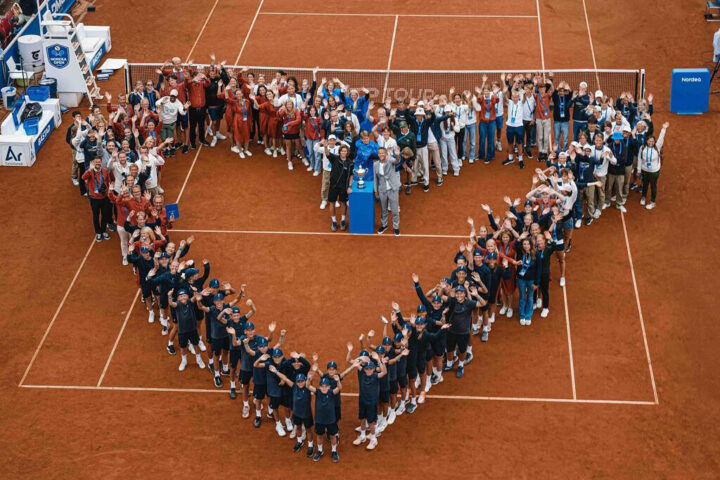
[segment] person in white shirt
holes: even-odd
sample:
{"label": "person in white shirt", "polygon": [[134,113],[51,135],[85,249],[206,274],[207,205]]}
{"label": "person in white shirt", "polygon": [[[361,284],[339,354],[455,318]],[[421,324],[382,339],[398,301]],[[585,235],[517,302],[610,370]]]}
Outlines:
{"label": "person in white shirt", "polygon": [[[477,121],[476,113],[474,108],[469,107],[471,100],[471,92],[468,90],[462,92],[465,100],[465,104],[469,106],[465,109],[465,115],[464,122],[465,126],[464,130],[463,147],[463,158],[467,157],[468,161],[470,164],[474,163],[476,156]],[[469,145],[469,149],[467,148],[466,141]]]}
{"label": "person in white shirt", "polygon": [[518,155],[519,164],[523,166],[523,138],[524,134],[523,111],[524,107],[521,95],[522,91],[514,90],[508,102],[507,112],[508,116],[506,133],[508,145],[508,158],[501,163],[504,165],[508,165],[514,162],[514,154]]}
{"label": "person in white shirt", "polygon": [[452,100],[451,106],[453,110],[455,119],[460,129],[455,136],[456,144],[456,151],[461,163],[468,157],[465,150],[465,143],[464,139],[465,135],[465,127],[467,119],[467,114],[468,108],[467,104],[464,104],[462,97],[459,93],[455,93],[454,88],[450,88],[450,97]]}
{"label": "person in white shirt", "polygon": [[[316,153],[322,154],[322,171],[321,202],[320,209],[325,209],[328,202],[328,195],[330,183],[331,164],[330,164],[329,160],[325,154],[325,141],[319,141],[314,148]],[[327,137],[327,145],[329,153],[338,155],[339,150],[339,146],[337,142],[337,138],[333,133]],[[342,144],[347,145],[344,141],[339,143]]]}
{"label": "person in white shirt", "polygon": [[[532,158],[531,145],[532,137],[532,131],[535,130],[535,116],[534,116],[536,105],[534,90],[534,84],[526,84],[524,88],[523,107],[522,115],[525,138],[524,145],[525,153],[528,158]],[[523,168],[523,164],[521,163],[519,168]]]}
{"label": "person in white shirt", "polygon": [[596,135],[593,140],[593,145],[590,152],[590,158],[601,161],[594,168],[594,177],[603,185],[598,187],[592,186],[585,187],[592,190],[588,192],[588,211],[595,219],[599,218],[604,208],[606,208],[605,199],[605,186],[607,178],[608,166],[611,160],[615,161],[612,151],[606,146],[602,135]]}
{"label": "person in white shirt", "polygon": [[[643,185],[642,186],[642,196],[640,202],[641,205],[645,205],[646,209],[650,210],[654,208],[656,204],[657,185],[662,163],[662,159],[660,154],[669,123],[665,122],[656,143],[654,136],[650,136],[647,140],[646,145],[640,148],[638,158],[640,166]],[[651,189],[651,202],[646,204],[647,189]]]}
{"label": "person in white shirt", "polygon": [[355,132],[360,132],[360,124],[358,119],[356,115],[350,110],[345,110],[340,117],[340,121],[342,125],[349,121],[353,124]]}
{"label": "person in white shirt", "polygon": [[145,146],[141,146],[140,149],[139,163],[140,171],[143,172],[150,166],[150,174],[145,182],[145,190],[150,192],[153,196],[159,194],[158,175],[157,167],[165,163],[162,157],[152,152]]}
{"label": "person in white shirt", "polygon": [[177,98],[178,93],[176,89],[171,90],[170,95],[160,98],[156,103],[156,108],[162,123],[162,126],[160,134],[163,141],[172,136],[173,138],[178,115],[184,115],[186,107],[189,106],[189,101],[185,106]]}
{"label": "person in white shirt", "polygon": [[440,124],[442,135],[440,141],[440,145],[442,161],[442,167],[444,171],[448,168],[448,165],[452,166],[454,176],[459,176],[460,173],[461,163],[458,157],[455,142],[455,134],[460,131],[460,127],[455,117],[453,108],[449,105],[445,105],[443,110],[445,115],[450,116]]}
{"label": "person in white shirt", "polygon": [[119,193],[124,183],[126,178],[130,173],[130,166],[134,164],[127,161],[127,157],[126,153],[121,151],[111,157],[107,167],[112,173],[114,178],[113,190]]}
{"label": "person in white shirt", "polygon": [[501,73],[500,82],[496,81],[492,81],[492,93],[500,100],[495,104],[496,122],[496,151],[502,151],[501,135],[504,121],[504,101],[507,90],[507,85],[505,82],[505,75]]}
{"label": "person in white shirt", "polygon": [[388,211],[392,212],[393,229],[396,236],[399,235],[399,226],[400,222],[399,211],[399,193],[401,185],[399,172],[395,169],[397,165],[401,160],[399,149],[396,145],[393,151],[393,155],[389,155],[389,151],[382,147],[378,148],[378,160],[374,161],[373,169],[374,173],[374,191],[375,195],[380,201],[381,225],[377,232],[379,234],[384,233],[388,227]]}

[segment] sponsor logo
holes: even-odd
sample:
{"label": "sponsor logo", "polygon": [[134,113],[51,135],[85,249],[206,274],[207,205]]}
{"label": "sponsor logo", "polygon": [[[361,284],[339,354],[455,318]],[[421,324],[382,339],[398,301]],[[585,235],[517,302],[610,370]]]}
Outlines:
{"label": "sponsor logo", "polygon": [[42,146],[49,136],[49,135],[53,128],[53,121],[50,121],[48,124],[39,135],[35,143],[35,150],[39,150],[41,146]]}
{"label": "sponsor logo", "polygon": [[13,151],[12,146],[8,146],[8,148],[5,157],[5,162],[8,163],[12,162],[21,163],[22,161],[22,152],[18,153],[17,154]]}
{"label": "sponsor logo", "polygon": [[679,80],[684,83],[698,83],[702,82],[702,79],[698,77],[683,77]]}
{"label": "sponsor logo", "polygon": [[46,47],[47,56],[47,60],[49,64],[56,68],[61,69],[67,67],[69,63],[69,48],[65,46],[57,44],[53,44]]}

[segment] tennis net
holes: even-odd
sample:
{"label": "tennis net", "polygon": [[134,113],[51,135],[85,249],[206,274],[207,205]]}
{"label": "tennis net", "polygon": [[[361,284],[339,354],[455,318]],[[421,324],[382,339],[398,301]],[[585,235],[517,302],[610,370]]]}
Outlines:
{"label": "tennis net", "polygon": [[[457,93],[466,90],[473,92],[475,87],[481,85],[483,76],[488,76],[488,83],[499,80],[501,74],[544,75],[548,76],[552,73],[556,87],[561,81],[567,82],[573,90],[577,90],[579,83],[585,81],[591,90],[601,89],[607,96],[617,98],[622,92],[629,92],[637,99],[644,97],[645,81],[645,69],[568,69],[539,71],[497,70],[473,71],[391,70],[335,69],[320,69],[317,74],[318,83],[324,78],[331,80],[336,78],[351,88],[367,88],[373,101],[378,104],[385,98],[389,97],[394,101],[411,98],[428,99],[440,94],[447,94],[452,87]],[[312,80],[312,68],[252,66],[244,66],[255,75],[257,83],[261,74],[269,84],[279,70],[301,82],[305,79],[310,84]],[[125,70],[126,89],[129,93],[136,81],[157,81],[158,77],[157,71],[163,64],[153,63],[128,63]],[[226,68],[239,73],[242,66],[226,66]],[[196,66],[208,66],[200,64]]]}

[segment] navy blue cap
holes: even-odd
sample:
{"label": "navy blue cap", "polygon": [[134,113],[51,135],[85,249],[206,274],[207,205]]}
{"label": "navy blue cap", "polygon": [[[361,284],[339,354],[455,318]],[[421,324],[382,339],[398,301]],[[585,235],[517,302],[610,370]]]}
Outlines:
{"label": "navy blue cap", "polygon": [[465,292],[465,287],[461,285],[457,285],[454,290],[457,292]]}
{"label": "navy blue cap", "polygon": [[498,258],[497,252],[490,252],[492,253],[488,253],[486,258],[489,260],[496,259]]}
{"label": "navy blue cap", "polygon": [[375,348],[375,352],[379,354],[385,354],[386,352],[385,348],[382,346],[378,346]]}
{"label": "navy blue cap", "polygon": [[366,369],[374,369],[375,367],[375,366],[374,362],[366,362],[363,364],[363,368]]}
{"label": "navy blue cap", "polygon": [[221,292],[214,295],[213,300],[215,302],[219,301],[223,301],[225,297],[223,293]]}
{"label": "navy blue cap", "polygon": [[296,382],[300,382],[308,380],[305,374],[299,373],[296,377]]}
{"label": "navy blue cap", "polygon": [[428,311],[427,310],[424,304],[422,304],[417,307],[417,312],[419,313],[424,312]]}
{"label": "navy blue cap", "polygon": [[382,345],[391,345],[392,343],[392,339],[389,337],[384,337],[382,340]]}
{"label": "navy blue cap", "polygon": [[239,307],[233,306],[231,310],[233,314],[234,313],[240,313],[240,311]]}
{"label": "navy blue cap", "polygon": [[199,273],[199,270],[195,268],[189,268],[183,271],[183,273],[187,279],[189,277],[190,277]]}
{"label": "navy blue cap", "polygon": [[280,348],[276,348],[272,350],[272,357],[282,357],[283,355],[283,353],[281,349]]}
{"label": "navy blue cap", "polygon": [[452,282],[451,281],[449,277],[445,277],[444,276],[443,281],[448,284]]}
{"label": "navy blue cap", "polygon": [[418,325],[426,325],[426,323],[427,323],[425,318],[418,318],[415,320],[415,324]]}
{"label": "navy blue cap", "polygon": [[186,289],[180,289],[177,294],[178,296],[183,295],[187,295],[188,293]]}
{"label": "navy blue cap", "polygon": [[359,356],[369,356],[369,352],[366,350],[364,349],[360,351]]}
{"label": "navy blue cap", "polygon": [[462,271],[466,271],[468,270],[466,266],[459,266],[458,268],[457,266],[456,272]]}
{"label": "navy blue cap", "polygon": [[525,206],[530,206],[532,205],[532,201],[528,200],[527,199],[524,203]]}
{"label": "navy blue cap", "polygon": [[475,248],[473,252],[473,256],[482,256],[483,254],[482,250],[478,248]]}
{"label": "navy blue cap", "polygon": [[141,253],[150,253],[151,251],[151,249],[145,246],[144,246],[140,248]]}
{"label": "navy blue cap", "polygon": [[214,278],[210,280],[209,285],[210,288],[218,288],[220,287],[220,283],[218,279],[216,278]]}
{"label": "navy blue cap", "polygon": [[266,338],[261,336],[258,336],[257,339],[257,346],[260,347],[264,347],[268,345],[268,342]]}
{"label": "navy blue cap", "polygon": [[160,259],[169,259],[170,257],[171,256],[166,253],[167,252],[162,252],[160,256]]}
{"label": "navy blue cap", "polygon": [[441,297],[436,295],[432,298],[432,302],[441,303],[442,303],[442,299]]}
{"label": "navy blue cap", "polygon": [[403,335],[400,333],[396,333],[394,337],[394,341],[398,343],[400,343],[403,339]]}
{"label": "navy blue cap", "polygon": [[331,382],[330,378],[326,377],[322,377],[319,383],[320,386],[331,386]]}
{"label": "navy blue cap", "polygon": [[333,368],[337,369],[338,367],[336,362],[334,361],[330,361],[329,363],[328,361],[326,368],[328,369]]}
{"label": "navy blue cap", "polygon": [[244,330],[254,330],[255,328],[254,324],[251,322],[246,322],[244,326]]}

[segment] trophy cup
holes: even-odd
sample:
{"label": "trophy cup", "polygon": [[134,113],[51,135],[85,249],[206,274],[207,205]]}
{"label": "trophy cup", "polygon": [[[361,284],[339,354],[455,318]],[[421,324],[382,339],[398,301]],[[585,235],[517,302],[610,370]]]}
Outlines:
{"label": "trophy cup", "polygon": [[368,169],[361,165],[356,168],[355,173],[356,173],[358,177],[358,181],[357,183],[358,189],[364,189],[365,187],[365,182],[364,178],[367,173]]}

